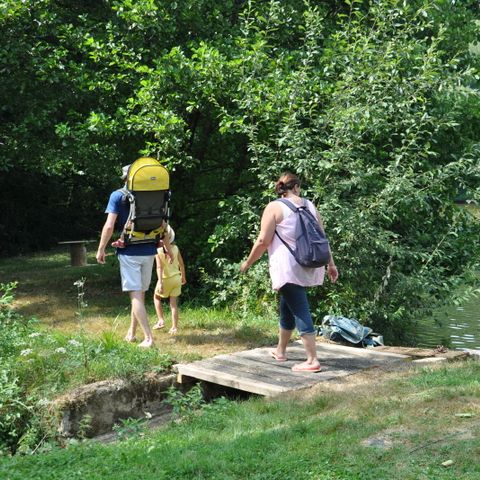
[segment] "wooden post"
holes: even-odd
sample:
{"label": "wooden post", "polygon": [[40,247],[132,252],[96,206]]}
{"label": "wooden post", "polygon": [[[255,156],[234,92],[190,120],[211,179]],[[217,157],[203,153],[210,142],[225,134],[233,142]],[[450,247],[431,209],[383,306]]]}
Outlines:
{"label": "wooden post", "polygon": [[80,240],[78,241],[69,241],[59,242],[59,244],[64,244],[69,245],[70,248],[71,266],[87,266],[86,255],[86,244],[90,242],[86,240]]}
{"label": "wooden post", "polygon": [[86,247],[84,243],[73,243],[70,245],[71,263],[72,266],[86,266]]}

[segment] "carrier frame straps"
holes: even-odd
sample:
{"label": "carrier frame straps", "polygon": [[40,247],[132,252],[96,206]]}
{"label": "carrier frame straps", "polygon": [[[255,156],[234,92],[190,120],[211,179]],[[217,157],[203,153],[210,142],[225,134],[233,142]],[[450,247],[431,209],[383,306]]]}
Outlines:
{"label": "carrier frame straps", "polygon": [[[125,237],[126,243],[130,243],[134,239],[135,239],[134,243],[158,242],[163,236],[168,225],[169,211],[167,213],[165,224],[148,232],[135,231],[133,227],[133,223],[136,217],[135,197],[126,187],[117,190],[123,194],[122,201],[128,201],[130,205],[129,215],[128,216],[122,230],[122,235]],[[167,200],[167,209],[169,209],[168,204]],[[168,196],[170,197],[170,192],[168,192]]]}
{"label": "carrier frame straps", "polygon": [[125,187],[122,188],[118,190],[123,194],[124,198],[128,201],[130,205],[129,214],[125,223],[122,230],[122,233],[127,233],[127,225],[131,224],[134,218],[136,213],[135,208],[135,200],[133,194]]}

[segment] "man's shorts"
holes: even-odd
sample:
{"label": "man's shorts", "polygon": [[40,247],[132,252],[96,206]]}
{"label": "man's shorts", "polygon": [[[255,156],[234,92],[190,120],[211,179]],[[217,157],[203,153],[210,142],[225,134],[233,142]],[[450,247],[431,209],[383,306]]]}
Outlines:
{"label": "man's shorts", "polygon": [[152,274],[153,265],[155,257],[153,255],[145,256],[131,256],[122,254],[118,256],[120,268],[122,287],[122,291],[126,292],[133,291],[140,291],[144,292],[148,290],[150,286]]}
{"label": "man's shorts", "polygon": [[165,278],[162,280],[163,286],[163,291],[160,293],[158,281],[155,290],[155,295],[162,298],[176,297],[180,296],[181,292],[181,275],[175,275],[169,278]]}

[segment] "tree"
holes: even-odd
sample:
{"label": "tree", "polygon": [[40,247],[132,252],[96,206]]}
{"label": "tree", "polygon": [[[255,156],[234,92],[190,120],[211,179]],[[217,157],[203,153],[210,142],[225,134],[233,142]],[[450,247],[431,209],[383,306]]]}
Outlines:
{"label": "tree", "polygon": [[[372,3],[365,9],[363,2],[347,2],[352,8],[348,14],[338,15],[338,27],[328,36],[325,29],[325,11],[315,6],[304,12],[304,40],[299,48],[288,51],[276,48],[276,34],[287,24],[282,2],[271,2],[269,17],[253,16],[245,19],[244,56],[229,61],[238,83],[234,110],[224,107],[222,128],[233,128],[247,136],[251,161],[247,172],[258,182],[226,204],[224,220],[217,225],[216,237],[226,243],[272,196],[272,181],[282,170],[293,169],[305,179],[308,193],[320,204],[341,274],[339,287],[326,286],[326,298],[316,297],[317,314],[332,312],[355,317],[399,338],[408,323],[453,294],[456,286],[466,281],[475,282],[473,273],[479,264],[479,223],[468,209],[458,207],[454,202],[460,188],[466,190],[468,198],[479,200],[478,89],[478,57],[472,57],[468,47],[474,38],[470,28],[477,12],[474,2],[460,6],[451,2],[404,2],[392,0]],[[459,35],[457,20],[468,20],[463,36]]]}
{"label": "tree", "polygon": [[[272,198],[273,181],[286,169],[294,170],[305,180],[304,191],[320,205],[341,272],[341,282],[335,289],[328,285],[312,299],[318,316],[330,311],[352,316],[398,337],[406,323],[448,297],[459,283],[472,283],[479,259],[479,225],[468,209],[458,207],[454,202],[460,189],[466,198],[479,200],[479,134],[478,55],[470,48],[478,39],[479,2],[444,0],[324,0],[318,3],[300,0],[198,1],[122,0],[82,2],[81,6],[49,0],[0,3],[1,52],[0,67],[7,77],[0,90],[1,109],[0,208],[7,213],[0,226],[2,253],[48,245],[67,236],[97,234],[107,193],[117,186],[121,166],[144,153],[161,159],[172,172],[173,224],[198,290],[209,282],[216,299],[259,310],[275,305],[263,263],[247,278],[238,279],[236,263],[249,251],[263,206]],[[35,222],[39,208],[30,201],[41,191],[42,222]],[[15,209],[9,206],[15,195]]]}

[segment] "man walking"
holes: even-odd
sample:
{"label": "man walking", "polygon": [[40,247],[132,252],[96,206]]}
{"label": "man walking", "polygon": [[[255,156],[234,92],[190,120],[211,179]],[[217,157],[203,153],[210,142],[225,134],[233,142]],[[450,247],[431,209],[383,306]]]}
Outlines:
{"label": "man walking", "polygon": [[[117,248],[116,252],[120,266],[122,291],[129,293],[131,304],[131,323],[125,339],[130,342],[136,342],[136,329],[139,324],[144,334],[144,339],[138,346],[148,348],[153,346],[153,339],[145,306],[145,293],[149,288],[152,275],[152,270],[156,252],[156,243],[153,239],[151,243],[129,244],[122,248]],[[105,264],[105,251],[117,223],[117,228],[122,229],[128,217],[130,207],[129,202],[124,200],[124,192],[117,190],[111,193],[106,210],[107,218],[101,232],[101,237],[96,255],[97,263]],[[129,165],[123,167],[122,179],[126,181]]]}

